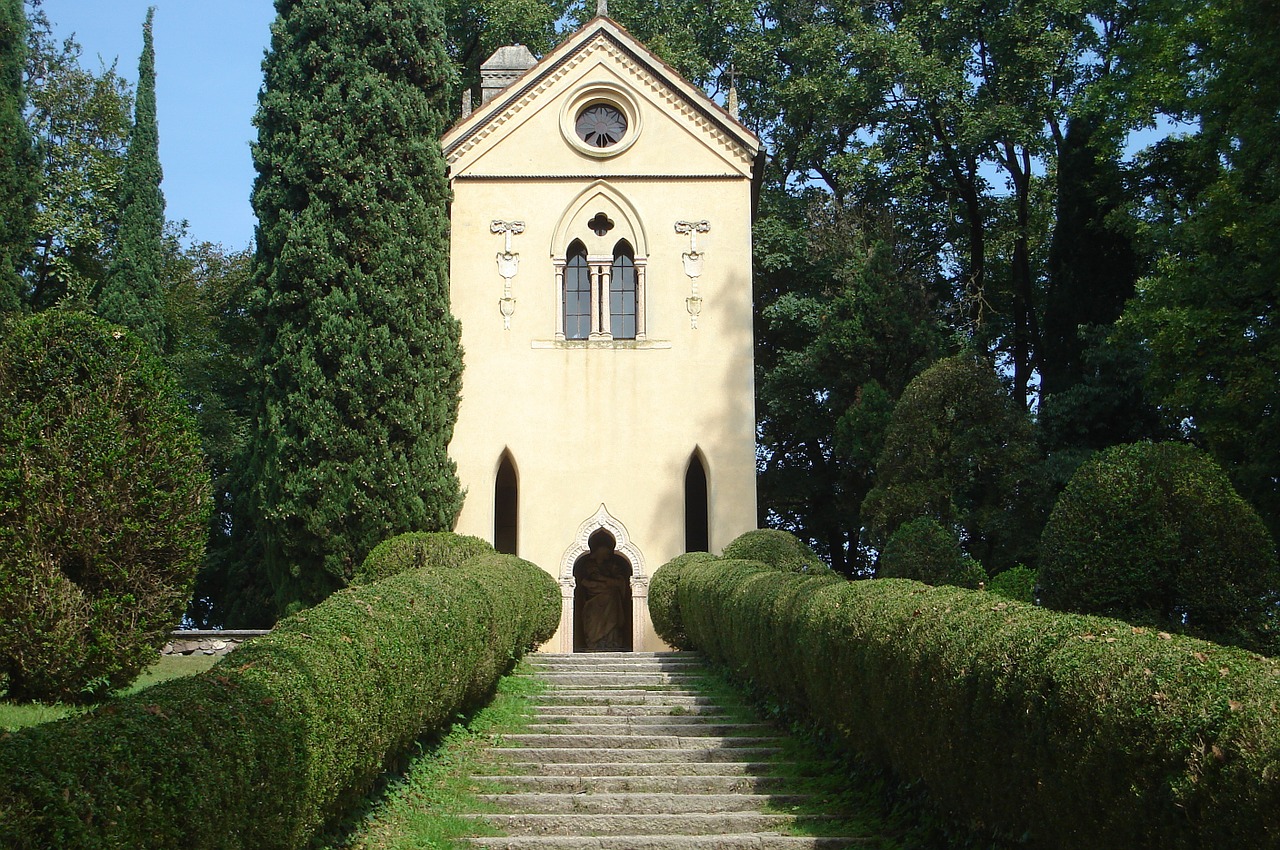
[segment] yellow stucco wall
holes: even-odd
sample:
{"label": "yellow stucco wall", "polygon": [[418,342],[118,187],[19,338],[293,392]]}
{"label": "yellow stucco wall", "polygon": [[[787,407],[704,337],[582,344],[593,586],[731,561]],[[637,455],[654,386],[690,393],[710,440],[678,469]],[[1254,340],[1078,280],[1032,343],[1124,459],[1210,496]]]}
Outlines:
{"label": "yellow stucco wall", "polygon": [[[573,587],[567,572],[603,516],[635,568],[636,650],[659,649],[644,603],[648,575],[685,549],[685,472],[696,449],[708,472],[710,548],[715,552],[756,523],[755,455],[752,360],[750,154],[713,133],[666,91],[611,50],[601,48],[581,60],[476,145],[453,156],[451,294],[453,311],[462,324],[465,369],[460,413],[450,451],[467,494],[455,530],[493,541],[495,479],[503,452],[510,451],[518,472],[518,554],[560,578],[568,601]],[[557,342],[557,291],[553,258],[564,255],[568,237],[583,237],[591,254],[607,254],[622,234],[646,248],[646,337],[643,342]],[[632,97],[640,131],[625,152],[605,159],[584,154],[566,141],[562,129],[565,103],[594,81],[605,81]],[[523,222],[525,230],[510,240],[520,262],[510,288],[516,305],[507,330],[498,304],[505,291],[495,255],[504,250],[504,236],[490,231],[494,220]],[[690,251],[690,236],[675,232],[678,220],[707,221],[711,230],[696,236],[704,267],[697,283],[703,306],[694,329],[686,305],[692,287],[681,254]],[[608,210],[617,227],[602,239],[584,226],[598,206]],[[572,650],[569,601],[561,631],[544,649]]]}

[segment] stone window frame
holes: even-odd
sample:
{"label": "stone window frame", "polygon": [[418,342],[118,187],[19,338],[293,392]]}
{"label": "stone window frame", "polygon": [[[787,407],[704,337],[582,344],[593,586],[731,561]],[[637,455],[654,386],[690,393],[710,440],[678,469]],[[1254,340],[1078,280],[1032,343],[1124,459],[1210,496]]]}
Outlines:
{"label": "stone window frame", "polygon": [[[629,240],[624,237],[615,242],[613,253],[606,255],[587,255],[587,266],[591,289],[591,331],[585,339],[593,342],[620,340],[642,342],[646,340],[646,294],[647,258],[639,256]],[[624,244],[633,269],[635,280],[635,336],[614,337],[612,325],[612,281],[613,271],[620,255],[619,250]],[[582,240],[576,239],[565,246],[564,254],[553,258],[556,298],[556,322],[555,339],[559,341],[582,342],[583,337],[569,337],[566,332],[566,273],[573,246],[582,244]]]}

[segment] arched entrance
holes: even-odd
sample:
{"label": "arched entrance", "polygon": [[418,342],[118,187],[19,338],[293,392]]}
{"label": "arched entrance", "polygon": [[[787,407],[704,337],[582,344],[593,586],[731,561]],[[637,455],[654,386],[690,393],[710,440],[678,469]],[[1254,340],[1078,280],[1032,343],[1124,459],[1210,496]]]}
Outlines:
{"label": "arched entrance", "polygon": [[616,551],[617,542],[608,531],[601,529],[590,536],[588,543],[590,551],[579,558],[572,569],[575,582],[573,648],[575,652],[614,651],[633,651],[632,597],[631,586],[632,567],[627,559]]}
{"label": "arched entrance", "polygon": [[[625,526],[601,504],[595,514],[582,522],[574,539],[563,555],[559,572],[559,581],[562,591],[561,621],[555,642],[561,652],[601,651],[612,643],[614,650],[632,651],[647,648],[649,644],[647,611],[648,579],[645,557],[631,539]],[[611,588],[621,588],[621,613],[618,617],[620,635],[605,613],[618,605],[618,597],[605,597],[592,604],[593,590],[603,591],[604,584],[597,582],[597,576],[604,577]]]}

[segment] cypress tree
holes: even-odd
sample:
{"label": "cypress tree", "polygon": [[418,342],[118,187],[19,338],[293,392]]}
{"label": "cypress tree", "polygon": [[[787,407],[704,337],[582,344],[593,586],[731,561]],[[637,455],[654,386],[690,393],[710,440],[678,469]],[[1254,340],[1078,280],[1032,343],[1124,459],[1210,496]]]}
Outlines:
{"label": "cypress tree", "polygon": [[129,140],[122,191],[120,225],[116,249],[109,274],[99,299],[98,312],[102,317],[135,330],[159,352],[165,343],[163,291],[161,286],[162,242],[165,219],[165,201],[161,190],[162,170],[160,165],[155,85],[155,58],[152,31],[154,12],[153,6],[148,12],[143,29],[144,44],[139,63],[139,73],[135,102],[135,120]]}
{"label": "cypress tree", "polygon": [[458,324],[448,310],[446,178],[439,140],[455,74],[444,48],[440,10],[432,0],[279,0],[256,122],[254,207],[258,217],[254,310],[262,331],[257,358],[258,388],[254,461],[256,523],[263,536],[264,560],[282,613],[319,600],[344,584],[374,545],[399,532],[450,530],[462,502],[453,464],[447,456],[459,400],[461,365]]}
{"label": "cypress tree", "polygon": [[21,0],[0,0],[0,312],[17,311],[21,306],[24,287],[19,272],[24,258],[30,250],[30,231],[38,185],[37,163],[30,133],[23,116],[25,100],[23,82],[28,24]]}

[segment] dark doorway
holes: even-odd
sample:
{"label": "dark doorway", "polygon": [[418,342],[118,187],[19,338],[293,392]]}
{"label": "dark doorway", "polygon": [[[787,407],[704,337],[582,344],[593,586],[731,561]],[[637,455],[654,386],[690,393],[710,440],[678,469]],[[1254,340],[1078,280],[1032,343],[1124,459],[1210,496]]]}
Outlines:
{"label": "dark doorway", "polygon": [[695,451],[691,457],[685,479],[684,487],[685,499],[685,552],[709,552],[709,515],[707,474],[699,452]]}
{"label": "dark doorway", "polygon": [[631,564],[615,551],[616,541],[612,535],[602,529],[595,532],[587,541],[590,551],[578,559],[573,570],[576,583],[574,605],[574,652],[611,651],[633,651]]}
{"label": "dark doorway", "polygon": [[493,545],[497,552],[517,555],[518,501],[517,479],[515,467],[509,452],[503,452],[495,484]]}

